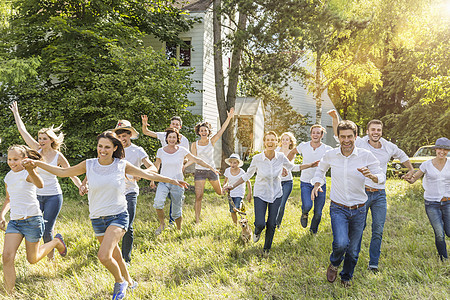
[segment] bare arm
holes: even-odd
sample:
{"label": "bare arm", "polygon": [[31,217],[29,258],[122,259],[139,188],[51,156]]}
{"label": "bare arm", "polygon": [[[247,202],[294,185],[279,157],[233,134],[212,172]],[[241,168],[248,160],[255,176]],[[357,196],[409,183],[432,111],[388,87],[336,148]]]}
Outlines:
{"label": "bare arm", "polygon": [[141,115],[142,123],[142,128],[143,134],[154,138],[157,138],[157,136],[156,132],[152,131],[148,129],[148,119],[147,115]]}
{"label": "bare arm", "polygon": [[[70,166],[70,165],[66,158],[60,153],[59,154],[58,161],[58,165],[62,167],[63,168],[69,168]],[[81,184],[82,185],[81,181],[78,177],[74,176],[71,176],[73,177],[70,177],[73,183],[80,189]]]}
{"label": "bare arm", "polygon": [[7,186],[5,183],[5,189],[6,193],[5,200],[2,207],[0,214],[0,229],[5,231],[6,230],[6,226],[7,224],[5,218],[7,212],[9,211],[10,207],[10,198],[9,194],[7,190]]}
{"label": "bare arm", "polygon": [[32,137],[26,129],[26,128],[19,114],[18,105],[16,101],[14,101],[10,106],[10,108],[13,113],[16,124],[18,128],[19,132],[27,145],[34,150],[38,151],[40,147],[38,142]]}
{"label": "bare arm", "polygon": [[159,166],[158,168],[150,161],[148,157],[147,157],[142,160],[142,161],[145,167],[149,170],[156,172],[158,172]]}
{"label": "bare arm", "polygon": [[309,169],[307,168],[317,167],[320,161],[320,160],[307,164],[304,164],[300,165],[300,170]]}
{"label": "bare arm", "polygon": [[226,129],[229,124],[231,120],[234,116],[234,108],[231,108],[229,112],[227,112],[227,118],[225,122],[222,125],[220,129],[210,140],[213,146],[214,146],[217,141],[222,135]]}
{"label": "bare arm", "polygon": [[186,182],[179,180],[172,179],[149,170],[145,170],[138,168],[134,166],[130,163],[126,161],[126,165],[125,172],[130,175],[150,180],[169,183],[175,185],[176,185],[187,188],[188,186]]}
{"label": "bare arm", "polygon": [[26,179],[28,182],[32,183],[38,188],[43,188],[44,184],[43,185],[43,180],[38,174],[36,171],[35,167],[28,165],[29,166],[25,166],[25,168],[29,174]]}
{"label": "bare arm", "polygon": [[332,120],[333,132],[335,136],[338,136],[337,130],[338,122],[339,124],[339,119],[336,109],[335,111],[334,109],[327,112],[332,118]]}
{"label": "bare arm", "polygon": [[403,176],[408,177],[409,177],[409,178],[413,176],[414,176],[414,169],[411,162],[409,161],[411,160],[408,160],[402,163],[402,164],[407,167],[409,171]]}
{"label": "bare arm", "polygon": [[185,156],[187,157],[189,161],[192,161],[199,165],[209,169],[216,173],[217,173],[217,170],[212,167],[212,166],[208,164],[203,160],[189,153]]}
{"label": "bare arm", "polygon": [[[197,153],[196,142],[195,142],[191,144],[191,153],[193,156],[197,156]],[[196,162],[192,160],[187,159],[189,160],[184,164],[183,169],[183,173],[186,168]]]}
{"label": "bare arm", "polygon": [[250,203],[251,202],[252,196],[252,187],[250,181],[248,181],[246,182],[247,186],[247,199]]}
{"label": "bare arm", "polygon": [[82,161],[82,162],[74,166],[66,168],[56,167],[58,166],[53,166],[41,161],[39,161],[28,159],[24,159],[23,164],[26,168],[26,165],[30,164],[31,165],[36,166],[49,172],[57,176],[62,177],[71,177],[80,175],[86,173],[86,161]]}
{"label": "bare arm", "polygon": [[298,153],[298,151],[296,147],[294,147],[289,153],[287,156],[288,160],[291,161]]}

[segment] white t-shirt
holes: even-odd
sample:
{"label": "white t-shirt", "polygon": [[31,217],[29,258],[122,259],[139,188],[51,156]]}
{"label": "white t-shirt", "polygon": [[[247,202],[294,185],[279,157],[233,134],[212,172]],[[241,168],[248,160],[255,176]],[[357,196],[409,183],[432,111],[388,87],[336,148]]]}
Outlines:
{"label": "white t-shirt", "polygon": [[[160,140],[162,147],[163,147],[167,146],[166,137],[166,132],[157,132],[157,139]],[[181,135],[180,144],[178,144],[178,145],[183,147],[189,150],[189,140],[183,135]]]}
{"label": "white t-shirt", "polygon": [[[215,168],[214,159],[214,148],[210,140],[209,140],[207,145],[203,146],[199,145],[198,141],[196,141],[197,155],[197,157],[201,158],[201,159],[214,168]],[[198,164],[196,164],[195,169],[200,170],[211,170]]]}
{"label": "white t-shirt", "polygon": [[183,180],[183,176],[182,169],[185,156],[190,153],[189,150],[182,146],[178,146],[178,150],[172,154],[166,152],[163,147],[158,149],[157,152],[156,157],[161,160],[161,169],[160,174],[164,176],[179,180]]}
{"label": "white t-shirt", "polygon": [[[371,151],[380,162],[380,166],[384,173],[388,172],[387,171],[387,165],[390,160],[393,157],[400,160],[401,163],[408,161],[409,157],[396,145],[388,141],[383,138],[380,138],[381,148],[375,148],[369,144],[369,138],[367,135],[361,138],[359,137],[356,138],[355,146]],[[379,184],[374,182],[370,179],[366,178],[365,186],[366,185],[373,188],[380,189],[385,189],[385,183]]]}
{"label": "white t-shirt", "polygon": [[29,174],[25,169],[18,172],[11,171],[8,172],[4,179],[7,186],[7,190],[10,197],[10,220],[16,220],[29,217],[34,216],[42,215],[36,193],[36,187],[33,183],[26,181],[26,177],[27,178]]}
{"label": "white t-shirt", "polygon": [[[224,175],[228,180],[229,184],[234,186],[234,185],[242,176],[246,172],[241,168],[239,168],[239,173],[236,175],[232,175],[231,172],[231,168],[229,167],[224,171]],[[237,186],[232,190],[230,192],[230,196],[233,197],[237,197],[244,198],[246,189],[246,184],[245,182]]]}
{"label": "white t-shirt", "polygon": [[[143,159],[147,158],[148,156],[144,149],[141,147],[134,144],[129,145],[131,146],[125,148],[125,160],[129,162],[133,165],[139,168],[140,168],[143,163]],[[125,194],[127,194],[133,192],[139,194],[139,187],[137,183],[133,178],[133,176],[129,175],[127,175],[125,183],[126,183]]]}
{"label": "white t-shirt", "polygon": [[[297,149],[298,153],[302,155],[303,159],[303,164],[311,163],[320,160],[324,155],[326,151],[333,149],[333,148],[323,143],[319,147],[315,149],[312,147],[310,141],[306,142],[303,142],[298,145],[296,149]],[[314,176],[317,166],[312,168],[304,169],[301,173],[300,180],[303,182],[309,183]]]}
{"label": "white t-shirt", "polygon": [[127,202],[125,196],[125,175],[126,161],[123,159],[114,158],[113,164],[105,165],[100,165],[97,158],[86,160],[86,174],[89,184],[89,189],[88,193],[90,217],[92,219],[107,216],[119,214],[127,210]]}
{"label": "white t-shirt", "polygon": [[425,200],[430,201],[434,201],[439,202],[444,197],[450,197],[450,160],[447,159],[446,163],[440,172],[432,163],[431,159],[421,164],[419,168],[424,174],[423,185],[424,191],[425,189],[424,196]]}
{"label": "white t-shirt", "polygon": [[[58,181],[57,176],[44,170],[38,167],[37,171],[43,180],[44,185],[43,188],[38,188],[37,191],[37,195],[44,196],[48,196],[62,194],[62,191]],[[61,153],[57,152],[54,158],[51,162],[48,162],[48,164],[54,166],[58,166],[58,158],[60,154]],[[42,153],[42,150],[40,148],[39,153]]]}

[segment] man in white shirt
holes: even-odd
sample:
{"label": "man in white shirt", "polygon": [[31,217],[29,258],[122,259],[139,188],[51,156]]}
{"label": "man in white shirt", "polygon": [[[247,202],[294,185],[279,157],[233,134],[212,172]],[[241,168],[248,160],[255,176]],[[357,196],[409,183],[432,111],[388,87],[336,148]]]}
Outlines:
{"label": "man in white shirt", "polygon": [[[381,249],[382,237],[384,226],[386,220],[387,208],[385,188],[385,183],[375,183],[366,178],[365,186],[368,199],[366,206],[366,220],[369,209],[372,215],[372,233],[369,251],[370,259],[368,269],[374,273],[378,272],[378,266]],[[394,144],[382,138],[383,123],[379,120],[370,120],[367,125],[367,135],[361,138],[357,137],[355,146],[371,151],[379,161],[385,175],[387,171],[387,166],[392,157],[400,160],[409,170],[407,176],[414,173],[413,167],[406,154]],[[335,136],[338,122],[338,116],[336,111],[332,110],[327,113],[333,118],[333,127]]]}
{"label": "man in white shirt", "polygon": [[[311,140],[307,142],[303,142],[291,150],[287,157],[290,161],[294,158],[296,154],[301,154],[303,157],[303,164],[312,163],[320,160],[327,151],[332,149],[332,147],[322,143],[322,139],[326,131],[321,125],[316,124],[310,127],[310,132]],[[311,193],[313,186],[310,182],[315,173],[316,167],[306,169],[302,170],[300,179],[301,183],[302,216],[300,220],[303,228],[307,228],[308,219],[308,215],[313,206],[313,202],[311,199]],[[323,207],[325,203],[326,185],[325,182],[322,186],[323,193],[321,193],[314,199],[314,212],[310,227],[310,232],[314,234],[317,233],[322,214]]]}
{"label": "man in white shirt", "polygon": [[355,147],[357,128],[353,122],[345,120],[339,123],[337,129],[340,147],[327,151],[321,160],[311,181],[314,186],[311,196],[312,200],[318,195],[324,182],[324,177],[329,168],[331,168],[330,215],[333,235],[332,252],[330,256],[330,264],[327,270],[327,279],[330,283],[335,281],[339,265],[344,260],[343,268],[340,274],[342,283],[345,287],[349,287],[359,255],[360,243],[364,227],[366,212],[365,204],[368,198],[365,192],[365,179],[368,178],[376,183],[383,183],[386,177],[380,167],[379,162],[370,151]]}
{"label": "man in white shirt", "polygon": [[[166,138],[166,132],[155,132],[148,129],[148,119],[147,115],[142,115],[142,130],[144,134],[151,137],[156,138],[161,142],[162,147],[165,147],[167,145]],[[170,121],[169,128],[177,129],[179,132],[182,127],[182,121],[181,117],[177,116],[173,116]],[[180,133],[181,138],[179,146],[185,147],[186,149],[190,150],[189,141],[187,138]],[[170,198],[170,202],[169,223],[174,225],[174,220],[172,216],[172,201]]]}
{"label": "man in white shirt", "polygon": [[[131,125],[130,121],[124,120],[119,120],[116,126],[113,130],[121,141],[124,147],[125,153],[125,160],[126,160],[138,168],[143,164],[146,168],[157,172],[156,168],[150,160],[147,154],[143,148],[131,143],[131,139],[137,139],[139,134]],[[127,209],[129,216],[129,224],[127,232],[124,235],[122,241],[122,256],[126,263],[131,263],[131,254],[134,237],[133,222],[134,221],[137,203],[137,197],[139,193],[139,187],[137,184],[137,178],[133,178],[128,174],[126,182],[126,189],[125,194],[128,205]]]}

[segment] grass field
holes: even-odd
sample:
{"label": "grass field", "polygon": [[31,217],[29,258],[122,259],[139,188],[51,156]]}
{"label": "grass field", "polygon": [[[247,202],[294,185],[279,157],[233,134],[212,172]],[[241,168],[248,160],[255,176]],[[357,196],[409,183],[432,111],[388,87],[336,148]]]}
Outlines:
{"label": "grass field", "polygon": [[[133,260],[129,269],[133,278],[140,283],[134,294],[128,294],[127,299],[323,299],[340,298],[363,299],[450,299],[450,263],[439,261],[434,243],[434,234],[424,211],[421,182],[411,186],[399,180],[389,180],[387,184],[388,198],[388,212],[380,261],[380,271],[377,275],[367,271],[370,225],[364,232],[362,248],[356,268],[352,287],[345,290],[337,280],[333,285],[327,282],[325,273],[328,265],[332,239],[329,215],[329,199],[325,207],[318,235],[311,235],[308,230],[301,227],[299,222],[301,211],[299,180],[296,176],[293,192],[288,202],[282,226],[275,234],[273,246],[269,258],[265,259],[260,256],[264,241],[244,247],[238,240],[239,230],[232,224],[226,200],[213,194],[211,187],[207,190],[203,206],[201,224],[195,226],[193,209],[194,197],[193,192],[186,192],[183,229],[180,233],[174,229],[166,230],[156,238],[154,232],[158,225],[152,204],[153,194],[139,196],[137,217],[135,224],[135,245]],[[15,299],[110,299],[112,294],[113,278],[99,262],[96,256],[98,247],[88,216],[87,198],[70,199],[66,198],[55,229],[66,238],[69,249],[68,257],[62,259],[58,254],[54,262],[49,262],[45,259],[33,266],[26,262],[24,244],[20,248],[16,260],[17,279]],[[253,223],[253,206],[248,209],[251,223]],[[4,236],[0,238],[2,245]]]}

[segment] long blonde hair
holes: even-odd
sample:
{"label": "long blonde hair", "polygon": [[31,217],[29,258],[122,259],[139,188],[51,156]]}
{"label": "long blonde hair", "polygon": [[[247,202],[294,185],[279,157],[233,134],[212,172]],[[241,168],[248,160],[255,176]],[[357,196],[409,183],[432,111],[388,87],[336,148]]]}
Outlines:
{"label": "long blonde hair", "polygon": [[22,157],[27,157],[34,160],[41,160],[42,157],[40,153],[24,145],[13,145],[8,148],[8,152],[12,150],[16,151],[20,153]]}
{"label": "long blonde hair", "polygon": [[280,135],[280,140],[279,144],[280,148],[282,146],[281,144],[281,140],[284,135],[288,136],[290,138],[291,142],[291,144],[289,146],[290,151],[292,149],[296,146],[297,142],[295,136],[290,132],[285,132]]}
{"label": "long blonde hair", "polygon": [[55,151],[60,151],[61,147],[62,147],[64,139],[64,135],[61,131],[57,136],[56,132],[60,131],[62,126],[62,125],[59,126],[55,128],[53,124],[51,127],[47,128],[43,128],[38,131],[38,134],[45,134],[50,138],[52,142],[51,145],[52,149],[57,150]]}

